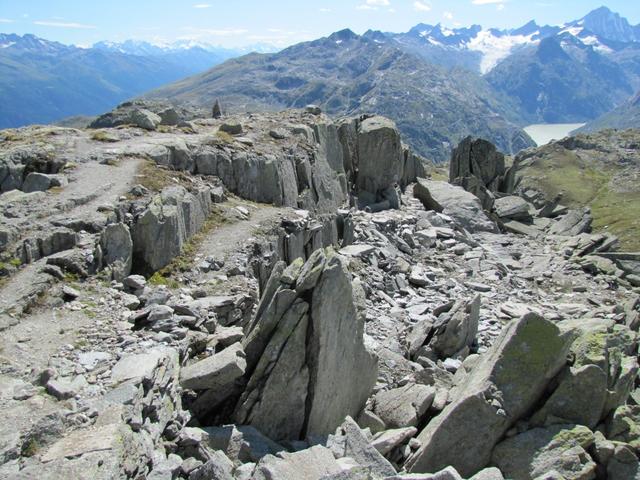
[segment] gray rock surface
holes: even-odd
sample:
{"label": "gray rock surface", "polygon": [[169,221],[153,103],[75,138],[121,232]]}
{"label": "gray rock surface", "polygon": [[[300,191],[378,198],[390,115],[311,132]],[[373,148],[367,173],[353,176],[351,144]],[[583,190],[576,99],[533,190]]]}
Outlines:
{"label": "gray rock surface", "polygon": [[302,438],[306,435],[328,434],[335,429],[346,415],[358,415],[371,391],[376,377],[376,359],[363,345],[363,320],[356,307],[351,283],[344,259],[330,250],[318,250],[307,261],[296,280],[296,290],[291,290],[276,277],[269,280],[274,286],[280,284],[269,298],[263,298],[264,310],[259,309],[244,342],[247,359],[249,378],[247,387],[236,408],[235,416],[240,423],[253,425],[275,440]]}
{"label": "gray rock surface", "polygon": [[560,425],[542,429],[533,429],[504,441],[497,445],[492,456],[492,460],[507,478],[518,480],[533,480],[550,471],[555,471],[563,478],[570,480],[584,480],[595,477],[596,465],[586,451],[594,444],[594,437],[592,432],[584,426],[564,425]]}
{"label": "gray rock surface", "polygon": [[199,231],[211,209],[211,199],[208,189],[200,190],[194,193],[189,193],[182,187],[169,187],[153,199],[146,209],[137,220],[132,231],[133,247],[133,253],[139,268],[155,271],[167,265],[174,257],[178,255],[189,238]]}
{"label": "gray rock surface", "polygon": [[268,455],[261,459],[257,464],[251,478],[255,480],[269,480],[273,479],[288,480],[297,480],[301,478],[322,478],[326,475],[334,474],[340,472],[340,468],[330,449],[317,445],[305,450],[294,453],[288,453],[284,452],[276,456]]}
{"label": "gray rock surface", "polygon": [[509,189],[503,189],[506,171],[504,155],[496,150],[494,145],[486,140],[467,137],[454,149],[449,166],[449,177],[452,182],[459,178],[472,177],[476,177],[489,191],[494,192],[503,191],[509,194]]}
{"label": "gray rock surface", "polygon": [[183,388],[197,390],[210,389],[223,390],[228,387],[245,373],[246,366],[246,362],[241,344],[238,343],[229,347],[218,353],[201,360],[182,369],[180,375],[180,383]]}
{"label": "gray rock surface", "polygon": [[[493,447],[510,427],[536,403],[543,393],[548,383],[564,366],[571,339],[561,335],[557,327],[550,322],[534,314],[528,314],[518,320],[514,320],[507,325],[489,352],[485,354],[469,375],[462,389],[444,411],[428,424],[418,437],[423,446],[408,460],[407,466],[411,472],[424,472],[435,471],[448,465],[454,466],[462,475],[470,476],[489,464]],[[474,429],[467,428],[473,422]]]}
{"label": "gray rock surface", "polygon": [[417,384],[409,384],[402,387],[377,393],[375,397],[373,411],[384,423],[387,427],[394,428],[414,427],[418,425],[431,405],[435,396],[435,390],[433,387]]}
{"label": "gray rock surface", "polygon": [[422,202],[426,209],[431,210],[449,215],[461,224],[465,228],[471,232],[480,231],[486,231],[493,232],[497,230],[497,226],[485,214],[480,200],[472,194],[466,191],[461,187],[455,186],[442,181],[433,181],[419,178],[413,190],[414,196]]}

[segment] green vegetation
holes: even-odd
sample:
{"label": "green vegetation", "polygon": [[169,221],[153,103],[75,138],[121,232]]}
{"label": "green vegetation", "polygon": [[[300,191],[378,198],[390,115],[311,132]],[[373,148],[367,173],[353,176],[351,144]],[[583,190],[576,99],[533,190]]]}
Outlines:
{"label": "green vegetation", "polygon": [[40,445],[38,443],[34,438],[31,438],[25,442],[22,446],[21,452],[22,456],[27,457],[32,457],[36,455],[40,449]]}
{"label": "green vegetation", "polygon": [[632,251],[640,251],[640,191],[624,192],[616,192],[613,188],[615,174],[620,173],[620,168],[614,164],[587,161],[573,151],[567,150],[559,146],[553,146],[520,173],[523,177],[523,185],[541,189],[549,199],[561,192],[564,194],[562,203],[572,208],[590,206],[594,220],[594,231],[607,232],[618,236],[623,250]]}
{"label": "green vegetation", "polygon": [[91,134],[91,139],[97,141],[110,143],[114,143],[119,141],[119,138],[103,130],[97,130]]}
{"label": "green vegetation", "polygon": [[152,161],[144,161],[139,167],[136,175],[139,184],[153,192],[159,192],[166,187],[175,183],[173,178],[180,173],[160,168]]}
{"label": "green vegetation", "polygon": [[595,230],[605,230],[618,236],[624,249],[631,251],[640,251],[640,192],[632,193],[621,193],[611,192],[609,188],[605,186],[591,204]]}

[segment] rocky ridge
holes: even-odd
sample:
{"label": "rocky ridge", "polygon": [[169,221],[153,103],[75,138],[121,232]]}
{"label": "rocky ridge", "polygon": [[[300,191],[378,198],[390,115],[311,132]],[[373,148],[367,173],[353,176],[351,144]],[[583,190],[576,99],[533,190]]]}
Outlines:
{"label": "rocky ridge", "polygon": [[452,184],[427,180],[428,167],[403,147],[394,124],[380,117],[354,119],[338,124],[312,110],[229,119],[196,119],[182,126],[146,128],[123,126],[95,131],[41,128],[1,132],[8,147],[1,165],[20,189],[29,175],[60,175],[61,185],[31,193],[8,188],[1,196],[3,220],[5,267],[0,408],[6,420],[0,431],[0,471],[5,478],[370,479],[639,478],[637,423],[638,328],[640,324],[640,296],[629,266],[638,261],[634,254],[615,252],[615,237],[589,233],[590,215],[561,206],[559,200],[518,196],[511,167],[489,143],[467,139],[457,148],[451,164]]}

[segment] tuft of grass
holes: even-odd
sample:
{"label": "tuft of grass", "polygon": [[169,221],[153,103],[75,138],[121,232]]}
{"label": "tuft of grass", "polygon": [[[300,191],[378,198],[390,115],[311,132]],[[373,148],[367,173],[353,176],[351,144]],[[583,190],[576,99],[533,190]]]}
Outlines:
{"label": "tuft of grass", "polygon": [[93,132],[91,136],[92,141],[93,140],[102,142],[111,143],[119,142],[120,140],[119,138],[103,130],[98,130],[94,132]]}
{"label": "tuft of grass", "polygon": [[225,145],[234,144],[234,137],[228,133],[223,131],[217,130],[213,137],[208,137],[205,143],[211,145],[221,145],[219,146]]}
{"label": "tuft of grass", "polygon": [[67,283],[71,284],[75,284],[79,282],[79,276],[76,274],[71,272],[65,271],[64,276],[64,281]]}
{"label": "tuft of grass", "polygon": [[613,192],[608,186],[604,186],[601,190],[591,204],[592,214],[594,218],[594,229],[600,231],[605,231],[613,234],[619,237],[622,246],[624,250],[633,251],[640,251],[640,193],[621,193]]}
{"label": "tuft of grass", "polygon": [[13,266],[16,267],[18,267],[22,265],[22,261],[18,258],[17,258],[13,257],[15,258],[10,259],[8,263]]}
{"label": "tuft of grass", "polygon": [[139,167],[136,175],[138,183],[153,192],[159,192],[166,187],[175,184],[174,179],[177,173],[158,167],[153,161],[144,161]]}
{"label": "tuft of grass", "polygon": [[38,443],[34,438],[30,438],[29,440],[22,445],[21,452],[22,457],[32,457],[36,455],[40,449],[40,445]]}
{"label": "tuft of grass", "polygon": [[163,285],[168,287],[172,289],[177,289],[181,287],[180,283],[173,279],[169,277],[165,276],[164,269],[155,273],[148,279],[148,283],[152,285],[159,286]]}

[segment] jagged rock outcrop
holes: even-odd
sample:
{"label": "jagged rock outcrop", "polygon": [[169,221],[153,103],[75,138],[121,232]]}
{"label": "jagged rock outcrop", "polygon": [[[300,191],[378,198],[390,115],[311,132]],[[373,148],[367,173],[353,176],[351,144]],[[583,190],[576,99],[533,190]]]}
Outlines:
{"label": "jagged rock outcrop", "polygon": [[[16,189],[21,190],[27,178],[33,173],[37,173],[49,175],[57,174],[64,168],[65,160],[53,156],[53,150],[47,145],[21,145],[13,147],[9,146],[0,154],[0,193]],[[43,177],[33,176],[27,185],[29,191],[36,191],[45,190],[56,183],[60,185],[65,182],[60,176],[45,177],[48,181],[46,187],[40,181]]]}
{"label": "jagged rock outcrop", "polygon": [[360,309],[355,303],[352,284],[343,258],[330,250],[317,250],[305,264],[298,260],[285,270],[280,267],[275,269],[244,342],[247,363],[248,381],[247,386],[236,407],[235,418],[240,423],[254,426],[274,440],[303,438],[307,435],[319,435],[331,433],[346,415],[357,416],[371,391],[377,375],[376,359],[363,344],[364,321]]}
{"label": "jagged rock outcrop", "polygon": [[497,151],[496,147],[489,141],[482,139],[474,139],[471,137],[466,137],[454,150],[451,157],[449,175],[450,181],[454,183],[459,179],[473,176],[477,178],[485,188],[491,192],[508,191],[503,189],[505,177],[507,170],[505,166],[505,159],[503,154]]}
{"label": "jagged rock outcrop", "polygon": [[484,209],[488,211],[492,210],[495,194],[499,192],[506,193],[511,193],[515,187],[512,169],[506,167],[504,155],[496,149],[495,145],[485,139],[466,137],[452,152],[450,163],[449,180],[452,184],[461,186],[478,197],[482,203]]}
{"label": "jagged rock outcrop", "polygon": [[417,178],[425,176],[425,160],[416,155],[403,145],[399,133],[394,122],[387,118],[379,116],[361,116],[341,122],[339,133],[344,157],[344,167],[361,208],[380,204],[384,205],[371,208],[385,209],[390,208],[398,208],[398,202],[393,200],[393,193],[388,191],[397,185],[403,188]]}
{"label": "jagged rock outcrop", "polygon": [[594,445],[594,435],[589,429],[583,426],[569,425],[559,425],[547,428],[532,429],[508,439],[497,445],[492,456],[493,462],[507,478],[515,480],[533,480],[555,471],[562,478],[569,480],[581,480],[591,478],[596,478],[596,464],[587,452]]}
{"label": "jagged rock outcrop", "polygon": [[176,256],[180,253],[186,241],[201,229],[211,209],[211,194],[209,188],[204,188],[191,193],[182,187],[167,187],[161,194],[154,197],[148,207],[136,220],[132,231],[134,262],[134,266],[137,270],[156,271],[165,266]]}
{"label": "jagged rock outcrop", "polygon": [[133,242],[131,236],[129,227],[123,223],[115,223],[107,226],[100,235],[100,244],[102,255],[102,261],[103,267],[110,267],[112,277],[116,280],[121,281],[131,273],[133,258]]}
{"label": "jagged rock outcrop", "polygon": [[565,366],[571,336],[561,334],[559,329],[552,323],[534,314],[529,314],[508,324],[494,344],[470,373],[462,389],[444,411],[428,424],[418,437],[422,445],[408,461],[407,466],[411,472],[434,472],[452,464],[463,476],[471,476],[487,465],[490,461],[493,448],[507,430],[540,399],[549,381]]}
{"label": "jagged rock outcrop", "polygon": [[205,117],[203,110],[196,110],[183,106],[175,107],[162,102],[153,102],[136,100],[122,103],[115,109],[100,116],[90,124],[89,128],[111,128],[124,125],[133,125],[148,130],[155,130],[158,125],[177,125],[182,121],[186,121],[191,120],[197,116]]}

